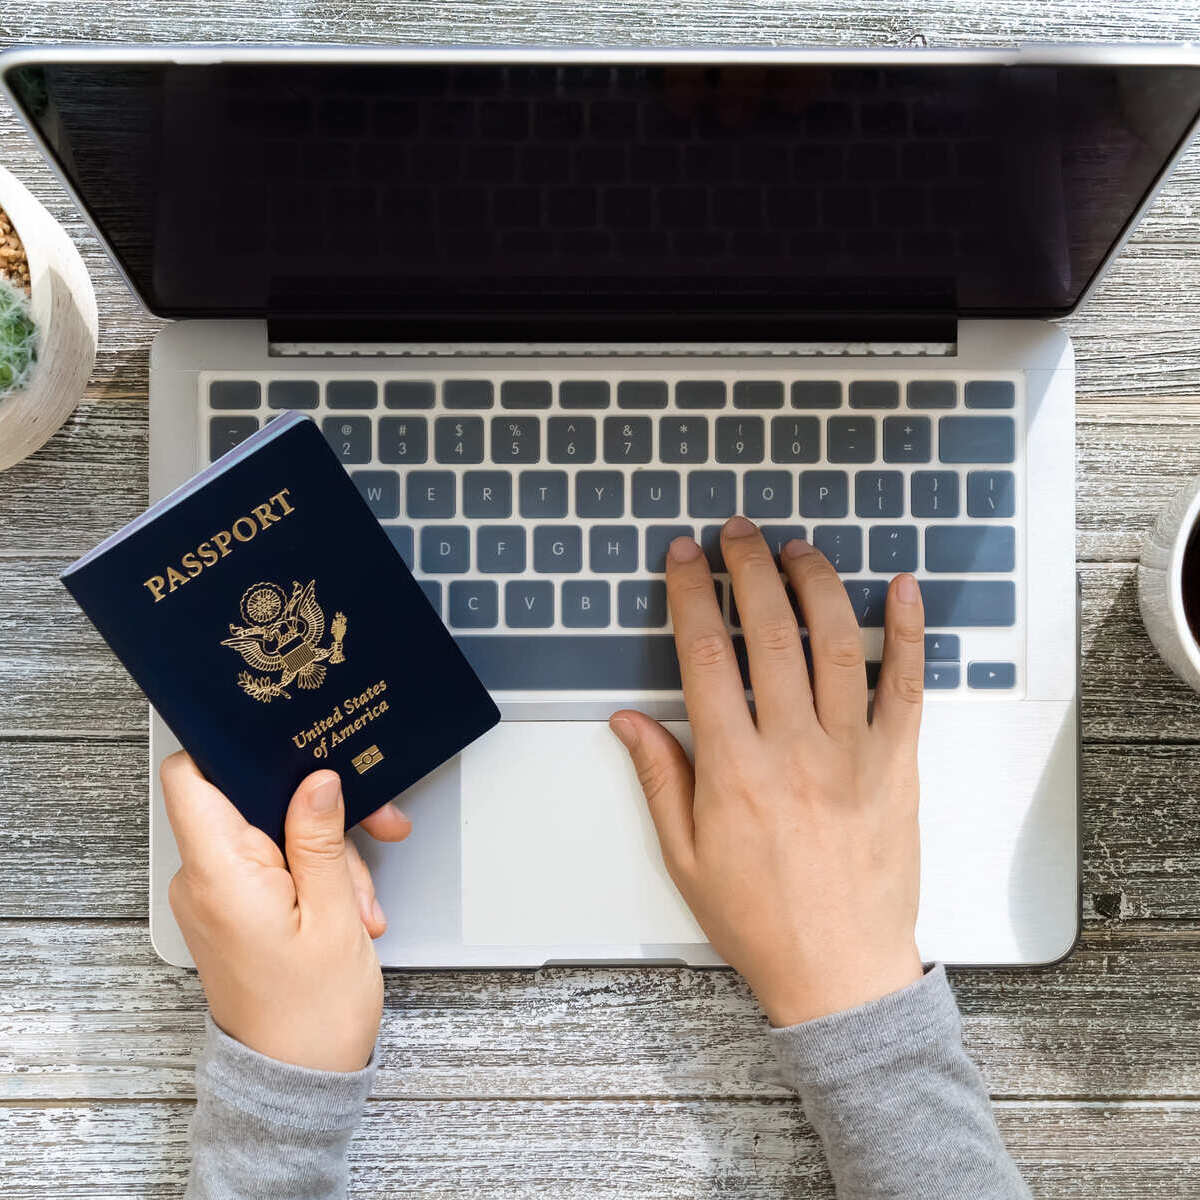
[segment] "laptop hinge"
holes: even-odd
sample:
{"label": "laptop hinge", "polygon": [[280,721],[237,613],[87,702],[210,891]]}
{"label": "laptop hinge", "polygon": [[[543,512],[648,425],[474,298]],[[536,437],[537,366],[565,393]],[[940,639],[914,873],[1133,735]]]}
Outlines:
{"label": "laptop hinge", "polygon": [[327,355],[378,354],[535,353],[539,354],[644,353],[689,355],[746,352],[776,354],[953,353],[957,335],[957,319],[953,314],[927,313],[861,315],[817,314],[796,317],[765,313],[717,314],[676,313],[582,314],[535,312],[523,306],[517,314],[478,314],[378,316],[269,316],[267,336],[274,353]]}

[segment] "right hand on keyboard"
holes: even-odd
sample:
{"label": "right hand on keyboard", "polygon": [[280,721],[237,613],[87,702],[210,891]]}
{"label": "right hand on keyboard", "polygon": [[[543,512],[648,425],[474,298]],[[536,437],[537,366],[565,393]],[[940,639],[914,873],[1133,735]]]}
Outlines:
{"label": "right hand on keyboard", "polygon": [[647,715],[626,709],[614,714],[610,724],[631,754],[654,820],[668,871],[715,949],[745,977],[774,1025],[785,1026],[863,1004],[915,982],[923,972],[915,941],[919,872],[917,744],[922,700],[924,619],[920,592],[912,575],[896,576],[887,593],[883,658],[872,721],[867,721],[867,683],[859,629],[843,585],[827,559],[802,540],[788,542],[780,558],[808,628],[813,659],[811,685],[798,625],[767,542],[748,520],[735,516],[722,529],[722,547],[745,633],[756,712],[748,707],[731,640],[718,608],[707,560],[695,541],[682,537],[671,544],[665,578],[695,750],[694,766],[676,739]]}

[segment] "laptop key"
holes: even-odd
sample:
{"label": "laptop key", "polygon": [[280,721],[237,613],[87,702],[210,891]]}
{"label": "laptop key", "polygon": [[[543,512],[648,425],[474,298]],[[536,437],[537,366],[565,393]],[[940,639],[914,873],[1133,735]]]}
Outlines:
{"label": "laptop key", "polygon": [[727,400],[726,384],[719,380],[695,380],[677,382],[675,390],[675,403],[679,409],[717,409],[725,407]]}
{"label": "laptop key", "polygon": [[1011,381],[989,380],[975,380],[966,382],[964,389],[964,404],[967,409],[1008,409],[1015,407],[1015,386]]}
{"label": "laptop key", "polygon": [[655,409],[668,407],[668,388],[665,381],[642,380],[626,380],[618,383],[617,400],[618,407],[629,409]]}
{"label": "laptop key", "polygon": [[1000,525],[940,525],[927,527],[925,535],[925,566],[929,573],[994,573],[1009,572],[1015,569],[1015,531],[1013,527]]}
{"label": "laptop key", "polygon": [[492,461],[498,464],[516,463],[520,464],[535,463],[540,459],[540,421],[533,417],[494,417],[492,421]]}
{"label": "laptop key", "polygon": [[508,380],[501,383],[501,407],[507,409],[544,409],[551,407],[552,395],[552,387],[549,381],[537,380]]}
{"label": "laptop key", "polygon": [[735,408],[746,409],[767,409],[782,408],[784,403],[784,390],[782,382],[765,380],[739,380],[734,383],[733,394],[733,404]]}
{"label": "laptop key", "polygon": [[909,408],[921,409],[954,408],[957,401],[957,390],[955,382],[951,380],[930,380],[909,382],[906,391],[906,401]]}
{"label": "laptop key", "polygon": [[328,382],[326,386],[326,406],[331,409],[371,409],[378,406],[378,389],[374,381],[366,380],[337,380]]}
{"label": "laptop key", "polygon": [[777,463],[813,463],[820,460],[820,419],[816,417],[775,417],[771,423],[771,459]]}
{"label": "laptop key", "polygon": [[1008,662],[973,662],[968,665],[968,686],[975,690],[1010,689],[1015,686],[1016,678],[1015,664]]}
{"label": "laptop key", "polygon": [[512,514],[512,475],[504,471],[467,471],[463,477],[463,515],[472,518],[509,518]]}
{"label": "laptop key", "polygon": [[534,570],[539,573],[553,573],[572,574],[582,571],[582,531],[578,526],[556,525],[541,525],[535,527],[533,536],[534,554]]}
{"label": "laptop key", "polygon": [[351,472],[351,477],[374,515],[381,520],[397,518],[400,513],[400,479],[398,473],[394,471],[368,470]]}
{"label": "laptop key", "polygon": [[371,460],[371,422],[369,417],[325,417],[322,423],[322,431],[343,464],[365,464]]}
{"label": "laptop key", "polygon": [[883,457],[885,462],[896,463],[925,463],[931,459],[931,423],[928,417],[901,416],[885,418],[883,422]]}
{"label": "laptop key", "polygon": [[391,464],[407,463],[422,464],[428,460],[428,428],[425,418],[393,417],[383,417],[378,421],[379,457],[380,461]]}
{"label": "laptop key", "polygon": [[807,540],[807,528],[802,525],[762,525],[760,531],[778,562],[781,556],[783,547],[790,541],[796,539]]}
{"label": "laptop key", "polygon": [[433,409],[435,402],[435,384],[431,381],[401,380],[393,380],[385,383],[384,390],[384,407],[391,409],[407,409],[412,410]]}
{"label": "laptop key", "polygon": [[746,516],[756,519],[775,517],[790,517],[793,512],[792,474],[785,471],[747,471],[743,481],[743,511]]}
{"label": "laptop key", "polygon": [[922,518],[949,519],[959,515],[958,474],[952,471],[917,471],[911,475],[910,513],[913,517]]}
{"label": "laptop key", "polygon": [[722,519],[733,516],[736,510],[736,477],[733,471],[698,471],[688,474],[688,515],[701,518]]}
{"label": "laptop key", "polygon": [[958,661],[961,655],[960,646],[960,640],[957,635],[943,634],[926,634],[925,638],[924,653],[926,661]]}
{"label": "laptop key", "polygon": [[708,457],[709,428],[707,418],[698,417],[664,417],[659,420],[659,457],[662,462],[672,464],[706,462]]}
{"label": "laptop key", "polygon": [[394,548],[411,571],[414,566],[414,537],[412,528],[408,526],[390,524],[383,526]]}
{"label": "laptop key", "polygon": [[214,409],[257,409],[261,403],[261,386],[257,381],[247,380],[220,380],[209,383],[209,406]]}
{"label": "laptop key", "polygon": [[812,518],[845,518],[848,512],[848,477],[844,471],[805,471],[800,473],[800,515]]}
{"label": "laptop key", "polygon": [[507,624],[514,628],[550,628],[554,623],[554,586],[548,581],[509,581],[505,586],[505,615]]}
{"label": "laptop key", "polygon": [[618,584],[618,625],[629,628],[652,628],[665,626],[667,618],[667,599],[665,582],[638,580],[634,581],[623,581]]}
{"label": "laptop key", "polygon": [[841,407],[842,399],[842,387],[839,381],[799,380],[791,384],[791,407],[798,409],[835,409]]}
{"label": "laptop key", "polygon": [[815,526],[813,533],[813,546],[824,555],[839,573],[852,573],[862,570],[862,529],[856,526],[825,526]]}
{"label": "laptop key", "polygon": [[924,686],[926,690],[948,690],[958,688],[962,679],[959,664],[938,661],[926,663],[924,669]]}
{"label": "laptop key", "polygon": [[559,386],[559,405],[564,409],[606,409],[610,403],[610,385],[605,381],[581,380],[583,381],[563,381]]}
{"label": "laptop key", "polygon": [[[458,636],[457,643],[485,686],[493,690],[680,690],[681,684],[674,638],[668,633],[657,634],[641,632],[634,634],[550,634]],[[564,585],[564,625],[575,628],[581,612],[569,604],[566,589],[589,586],[569,583]]]}
{"label": "laptop key", "polygon": [[860,627],[882,628],[884,617],[884,611],[888,582],[883,580],[854,579],[842,581],[850,601],[855,617]]}
{"label": "laptop key", "polygon": [[939,458],[944,463],[1012,463],[1015,458],[1015,421],[1010,417],[953,416],[939,418]]}
{"label": "laptop key", "polygon": [[633,526],[596,525],[591,528],[589,538],[589,566],[592,571],[602,573],[626,573],[636,571],[638,560],[637,548],[638,544],[637,528]]}
{"label": "laptop key", "polygon": [[455,581],[449,584],[449,624],[456,628],[494,628],[498,623],[498,588],[494,581]]}
{"label": "laptop key", "polygon": [[267,391],[268,407],[275,409],[301,410],[317,408],[319,400],[319,386],[316,381],[290,379],[270,381]]}
{"label": "laptop key", "polygon": [[452,517],[455,513],[455,478],[453,473],[448,471],[414,471],[406,475],[406,514],[412,518],[435,519]]}
{"label": "laptop key", "polygon": [[1011,581],[953,580],[923,579],[919,581],[924,603],[926,626],[934,628],[979,627],[1012,627],[1015,623],[1015,584]]}
{"label": "laptop key", "polygon": [[760,463],[765,459],[765,436],[763,419],[755,417],[718,417],[716,421],[716,458],[719,463]]}
{"label": "laptop key", "polygon": [[422,528],[420,538],[420,564],[422,572],[429,574],[460,574],[468,571],[470,561],[469,530],[462,526],[430,526]]}
{"label": "laptop key", "polygon": [[880,526],[871,527],[869,537],[869,566],[871,571],[889,574],[916,571],[918,563],[918,536],[916,526]]}
{"label": "laptop key", "polygon": [[881,519],[902,517],[904,508],[904,477],[900,471],[859,471],[855,478],[855,512],[858,517]]}
{"label": "laptop key", "polygon": [[434,428],[435,460],[439,463],[463,463],[476,464],[484,461],[484,429],[482,417],[441,417],[436,419]]}
{"label": "laptop key", "polygon": [[693,537],[693,527],[686,525],[650,525],[645,532],[645,566],[648,571],[658,574],[665,573],[667,555],[670,545],[678,537]]}
{"label": "laptop key", "polygon": [[860,380],[849,383],[849,407],[856,409],[894,409],[899,407],[900,397],[898,382],[889,380]]}
{"label": "laptop key", "polygon": [[603,438],[604,444],[604,461],[608,463],[628,463],[643,464],[651,461],[652,426],[650,417],[609,417],[604,420]]}
{"label": "laptop key", "polygon": [[487,409],[494,406],[494,389],[491,380],[463,379],[448,379],[443,384],[443,403],[447,409]]}
{"label": "laptop key", "polygon": [[656,518],[673,518],[680,516],[680,494],[681,486],[679,473],[672,471],[652,471],[641,470],[632,472],[631,485],[632,513],[635,517]]}
{"label": "laptop key", "polygon": [[524,528],[518,525],[486,525],[479,527],[476,536],[476,566],[478,571],[485,574],[505,573],[514,574],[524,571],[526,564],[526,534]]}
{"label": "laptop key", "polygon": [[549,462],[558,464],[575,463],[591,464],[596,461],[596,423],[593,417],[556,417],[547,419],[547,457]]}
{"label": "laptop key", "polygon": [[575,507],[576,515],[582,518],[605,518],[620,517],[624,515],[624,494],[625,476],[619,471],[581,471],[576,476],[576,498]]}
{"label": "laptop key", "polygon": [[[254,417],[211,417],[209,424],[209,460],[215,460],[238,445],[258,429],[259,421]],[[357,461],[369,462],[369,451],[367,456]],[[347,459],[343,456],[343,461],[352,461]]]}
{"label": "laptop key", "polygon": [[568,500],[568,483],[566,471],[526,471],[521,473],[519,481],[519,511],[523,518],[561,518],[567,516]]}
{"label": "laptop key", "polygon": [[876,456],[876,446],[875,421],[869,418],[849,417],[830,417],[827,424],[827,457],[830,462],[841,463],[872,463]]}
{"label": "laptop key", "polygon": [[[604,628],[610,623],[610,585],[603,581],[568,581],[563,583],[561,591],[561,612],[563,625],[569,628]],[[575,684],[563,683],[558,686],[579,686],[585,677],[581,670],[575,674]],[[495,657],[501,661],[505,658],[503,651]]]}
{"label": "laptop key", "polygon": [[984,518],[1012,518],[1015,512],[1015,477],[1011,471],[972,471],[967,474],[966,488],[967,496],[967,513],[969,517]]}
{"label": "laptop key", "polygon": [[717,573],[721,573],[727,570],[723,557],[721,547],[721,535],[722,525],[710,525],[704,527],[701,531],[699,543],[706,557],[711,571]]}

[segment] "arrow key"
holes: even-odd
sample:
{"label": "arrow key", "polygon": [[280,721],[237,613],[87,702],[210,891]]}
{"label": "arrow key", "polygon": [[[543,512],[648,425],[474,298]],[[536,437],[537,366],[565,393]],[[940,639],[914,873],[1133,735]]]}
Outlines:
{"label": "arrow key", "polygon": [[939,662],[933,662],[925,664],[924,677],[924,686],[926,690],[938,690],[955,689],[960,685],[960,670],[959,665]]}
{"label": "arrow key", "polygon": [[984,690],[1011,689],[1015,686],[1015,664],[1002,662],[973,662],[968,665],[968,686],[973,689]]}

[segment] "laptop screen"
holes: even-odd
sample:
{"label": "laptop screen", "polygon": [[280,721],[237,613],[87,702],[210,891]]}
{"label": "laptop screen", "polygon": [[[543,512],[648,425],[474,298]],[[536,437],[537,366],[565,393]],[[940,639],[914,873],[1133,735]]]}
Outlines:
{"label": "laptop screen", "polygon": [[924,65],[911,56],[888,63],[635,63],[591,64],[262,60],[183,65],[167,59],[124,62],[82,55],[8,67],[5,80],[149,308],[162,316],[416,316],[453,338],[461,323],[500,315],[525,324],[531,341],[591,315],[625,315],[653,340],[657,322],[699,316],[745,330],[748,316],[778,330],[811,314],[1057,315],[1072,309],[1200,111],[1200,66],[974,63]]}

